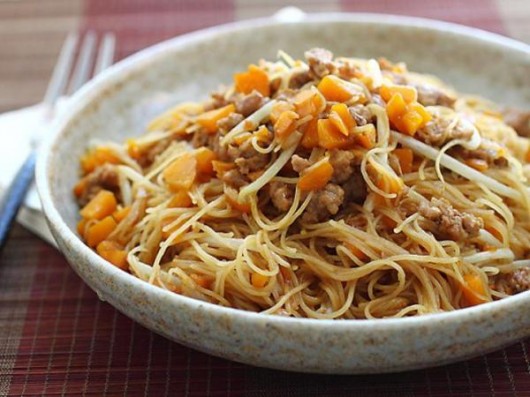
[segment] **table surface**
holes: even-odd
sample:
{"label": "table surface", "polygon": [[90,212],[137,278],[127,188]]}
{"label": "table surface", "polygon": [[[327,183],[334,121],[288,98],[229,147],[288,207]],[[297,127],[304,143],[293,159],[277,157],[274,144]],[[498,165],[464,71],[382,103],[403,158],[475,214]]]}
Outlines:
{"label": "table surface", "polygon": [[[290,373],[252,367],[209,356],[171,342],[133,322],[99,299],[73,272],[57,251],[17,225],[0,259],[0,395],[107,395],[264,396],[355,395],[421,395],[530,396],[530,339],[495,352],[453,365],[398,374],[353,376],[325,376]],[[240,19],[269,15],[288,3],[280,0],[209,0],[205,1],[181,0],[172,2],[168,0],[0,0],[0,112],[37,103],[44,93],[49,76],[66,33],[73,30],[103,32],[112,28],[118,36],[117,58],[121,58],[152,43],[196,29]],[[309,12],[328,11],[382,12],[435,18],[478,27],[530,42],[530,3],[526,0],[411,0],[303,1],[288,2]]]}

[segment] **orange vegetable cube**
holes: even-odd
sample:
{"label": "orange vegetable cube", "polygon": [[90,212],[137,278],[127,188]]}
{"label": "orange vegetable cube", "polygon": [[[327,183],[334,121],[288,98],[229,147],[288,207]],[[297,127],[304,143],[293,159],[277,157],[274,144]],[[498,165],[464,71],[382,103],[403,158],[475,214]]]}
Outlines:
{"label": "orange vegetable cube", "polygon": [[212,161],[212,166],[216,174],[220,179],[224,173],[231,170],[235,168],[237,166],[233,163],[231,163],[215,160]]}
{"label": "orange vegetable cube", "polygon": [[205,147],[201,147],[195,151],[195,156],[197,163],[196,167],[199,174],[209,175],[213,175],[214,171],[212,163],[216,158],[215,153],[210,149]]}
{"label": "orange vegetable cube", "polygon": [[126,143],[127,145],[127,151],[130,157],[134,159],[137,159],[141,157],[141,151],[139,146],[136,141],[137,140],[132,139],[128,139]]}
{"label": "orange vegetable cube", "polygon": [[346,105],[342,103],[332,105],[330,114],[328,118],[332,121],[339,131],[345,135],[348,135],[352,128],[356,127],[356,122],[350,113]]}
{"label": "orange vegetable cube", "polygon": [[169,209],[170,208],[187,208],[191,206],[192,204],[192,200],[190,196],[188,195],[187,191],[181,190],[176,192],[175,192],[173,196],[170,200],[168,204]]}
{"label": "orange vegetable cube", "polygon": [[297,184],[300,190],[305,191],[309,191],[318,190],[324,187],[328,183],[331,178],[333,174],[333,168],[329,162],[329,158],[325,158],[312,165],[303,171]]}
{"label": "orange vegetable cube", "polygon": [[97,246],[100,242],[106,239],[110,234],[116,228],[117,224],[112,216],[107,216],[98,222],[89,227],[88,228],[85,234],[87,244],[93,248]]}
{"label": "orange vegetable cube", "polygon": [[384,85],[380,87],[380,94],[382,98],[387,102],[392,98],[392,96],[399,93],[402,97],[406,103],[416,102],[418,97],[417,90],[413,87],[410,86],[396,85],[387,86],[389,85]]}
{"label": "orange vegetable cube", "polygon": [[123,270],[128,270],[127,253],[117,242],[105,240],[98,244],[96,248],[96,252],[103,258],[115,266]]}
{"label": "orange vegetable cube", "polygon": [[131,209],[129,206],[127,206],[120,209],[117,209],[112,215],[116,222],[118,223],[122,221],[129,213]]}
{"label": "orange vegetable cube", "polygon": [[230,206],[234,209],[243,213],[248,214],[251,212],[251,207],[249,202],[247,201],[243,202],[239,201],[237,193],[234,189],[228,188],[226,189],[225,190],[225,196]]}
{"label": "orange vegetable cube", "polygon": [[208,111],[199,115],[196,120],[198,124],[204,128],[208,134],[214,134],[218,130],[217,123],[220,120],[228,116],[236,110],[234,104],[230,104],[221,108]]}
{"label": "orange vegetable cube", "polygon": [[399,119],[402,115],[406,113],[407,109],[407,105],[403,98],[401,94],[398,93],[393,95],[389,102],[387,103],[386,108],[387,113],[390,120],[392,122]]}
{"label": "orange vegetable cube", "polygon": [[345,102],[351,99],[355,95],[359,95],[363,93],[360,88],[351,83],[341,79],[339,77],[332,75],[326,75],[320,82],[317,87],[327,101]]}
{"label": "orange vegetable cube", "polygon": [[467,306],[473,306],[478,305],[484,303],[488,301],[486,291],[486,286],[482,279],[478,275],[474,274],[467,274],[463,276],[465,284],[462,285],[462,291],[464,303]]}
{"label": "orange vegetable cube", "polygon": [[290,103],[286,101],[280,100],[275,103],[272,108],[270,115],[270,121],[274,124],[277,122],[281,114],[287,111],[294,111],[295,107]]}
{"label": "orange vegetable cube", "polygon": [[197,160],[194,154],[190,152],[186,152],[177,158],[163,171],[163,175],[165,182],[170,190],[174,192],[181,190],[189,191],[195,180],[197,171]]}
{"label": "orange vegetable cube", "polygon": [[422,118],[422,122],[419,128],[423,128],[432,118],[432,116],[427,110],[424,106],[416,102],[408,105],[408,107],[418,113]]}
{"label": "orange vegetable cube", "polygon": [[79,180],[74,187],[73,190],[74,195],[79,198],[84,192],[86,188],[87,182],[85,178],[84,178],[80,180]]}
{"label": "orange vegetable cube", "polygon": [[83,209],[81,209],[80,213],[83,218],[100,220],[111,214],[116,210],[117,204],[116,198],[112,192],[105,190],[100,190],[97,194]]}
{"label": "orange vegetable cube", "polygon": [[403,189],[404,183],[402,179],[398,177],[385,174],[378,174],[375,183],[377,187],[385,192],[390,194],[394,193],[396,194],[400,193]]}
{"label": "orange vegetable cube", "polygon": [[283,140],[287,138],[291,133],[295,131],[296,127],[296,122],[299,118],[298,114],[292,111],[285,111],[280,115],[278,119],[274,125],[274,129],[275,135],[279,140]]}
{"label": "orange vegetable cube", "polygon": [[423,119],[419,113],[414,110],[409,110],[400,118],[395,122],[396,126],[400,132],[413,136],[416,132],[421,126],[423,122]]}
{"label": "orange vegetable cube", "polygon": [[113,164],[118,164],[122,161],[113,152],[111,148],[105,147],[98,147],[85,154],[81,159],[81,166],[85,174],[94,171],[98,167],[106,163]]}
{"label": "orange vegetable cube", "polygon": [[252,273],[251,276],[251,282],[254,287],[259,288],[263,288],[267,283],[269,279],[269,277],[261,274],[259,273]]}
{"label": "orange vegetable cube", "polygon": [[317,123],[317,129],[319,145],[320,146],[326,149],[330,149],[345,148],[349,146],[353,143],[353,140],[341,133],[335,126],[331,120],[327,119],[319,119]]}
{"label": "orange vegetable cube", "polygon": [[302,117],[309,115],[316,116],[324,109],[325,105],[325,100],[321,94],[317,91],[313,89],[308,89],[300,92],[295,96],[294,101],[296,112]]}
{"label": "orange vegetable cube", "polygon": [[356,133],[355,136],[355,142],[361,146],[367,149],[370,149],[374,147],[376,142],[376,132],[375,127],[369,129],[365,129],[361,132]]}
{"label": "orange vegetable cube", "polygon": [[307,123],[305,127],[304,134],[301,140],[301,146],[307,149],[311,149],[316,147],[319,145],[318,128],[317,130],[318,119],[314,118]]}
{"label": "orange vegetable cube", "polygon": [[84,238],[86,228],[87,224],[87,219],[83,218],[77,223],[77,231],[79,235],[83,238]]}
{"label": "orange vegetable cube", "polygon": [[269,79],[267,73],[256,65],[250,65],[247,72],[238,73],[234,74],[235,90],[244,94],[248,94],[255,90],[259,92],[264,96],[269,96],[270,92]]}
{"label": "orange vegetable cube", "polygon": [[400,164],[401,171],[405,174],[410,173],[412,170],[413,161],[414,157],[412,150],[408,148],[398,148],[400,149],[395,149],[392,153],[397,157]]}

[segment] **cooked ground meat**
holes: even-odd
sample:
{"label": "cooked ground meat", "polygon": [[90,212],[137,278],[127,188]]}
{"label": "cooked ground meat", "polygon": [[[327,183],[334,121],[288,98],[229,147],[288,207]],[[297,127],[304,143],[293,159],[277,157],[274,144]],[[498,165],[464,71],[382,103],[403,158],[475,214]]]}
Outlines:
{"label": "cooked ground meat", "polygon": [[249,94],[245,95],[239,94],[235,96],[234,101],[236,111],[246,117],[258,110],[262,106],[264,102],[264,98],[262,94],[255,90]]}
{"label": "cooked ground meat", "polygon": [[457,123],[454,127],[450,128],[450,127],[454,120],[446,117],[433,117],[433,119],[427,123],[425,127],[421,128],[417,131],[416,137],[420,140],[431,146],[439,147],[454,139],[469,139],[474,132],[461,123]]}
{"label": "cooked ground meat", "polygon": [[293,185],[288,184],[280,182],[273,182],[269,184],[269,193],[272,202],[275,208],[282,212],[287,212],[290,208],[293,202],[294,194],[294,189]]}
{"label": "cooked ground meat", "polygon": [[337,183],[343,183],[347,181],[352,175],[354,171],[354,166],[360,162],[356,160],[356,156],[352,151],[346,150],[332,150],[330,157],[330,163],[334,170],[332,178],[332,182]]}
{"label": "cooked ground meat", "polygon": [[349,111],[351,115],[354,119],[358,127],[359,126],[363,126],[367,124],[372,120],[373,116],[370,110],[366,106],[362,105],[357,105],[349,107]]}
{"label": "cooked ground meat", "polygon": [[481,147],[475,150],[469,150],[459,146],[454,148],[450,149],[448,153],[455,157],[460,158],[464,160],[471,159],[476,159],[485,161],[489,166],[504,167],[508,166],[508,162],[506,158],[499,155],[500,148],[494,143],[483,138]]}
{"label": "cooked ground meat", "polygon": [[243,115],[238,113],[231,113],[230,115],[221,119],[217,122],[217,127],[223,131],[226,132],[230,131],[233,128],[238,124],[244,119]]}
{"label": "cooked ground meat", "polygon": [[331,215],[336,215],[340,207],[344,200],[344,190],[338,185],[329,183],[322,189],[315,192],[310,202],[301,218],[303,222],[310,223],[314,223],[324,221],[329,219]]}
{"label": "cooked ground meat", "polygon": [[248,184],[250,182],[248,178],[240,172],[240,170],[236,168],[237,169],[230,170],[226,172],[222,175],[221,180],[228,185],[232,187],[237,189]]}
{"label": "cooked ground meat", "polygon": [[333,54],[329,51],[325,49],[319,48],[314,48],[310,50],[305,52],[305,57],[312,73],[318,77],[323,77],[331,73],[336,69],[333,63]]}
{"label": "cooked ground meat", "polygon": [[212,92],[210,95],[210,99],[205,103],[204,107],[205,111],[207,111],[223,107],[229,104],[229,101],[225,99],[225,93],[220,91],[218,92]]}
{"label": "cooked ground meat", "polygon": [[523,267],[516,270],[511,273],[498,275],[494,280],[494,285],[493,289],[506,294],[511,295],[530,290],[530,267]]}
{"label": "cooked ground meat", "polygon": [[349,203],[354,202],[358,204],[362,204],[365,200],[367,195],[367,187],[360,170],[360,167],[356,166],[353,170],[352,174],[346,182],[341,185],[344,191],[344,202]]}
{"label": "cooked ground meat", "polygon": [[411,84],[417,89],[418,95],[418,102],[425,106],[438,106],[453,107],[456,98],[452,96],[444,90],[433,85],[427,84]]}
{"label": "cooked ground meat", "polygon": [[429,204],[425,203],[421,204],[419,210],[420,215],[433,223],[430,225],[426,225],[428,230],[430,226],[431,231],[437,238],[444,239],[449,239],[455,241],[462,241],[477,236],[483,225],[482,219],[468,213],[464,213],[452,207],[450,203],[444,199],[432,198]]}
{"label": "cooked ground meat", "polygon": [[299,173],[303,171],[311,165],[310,161],[296,154],[292,156],[291,162],[293,170]]}
{"label": "cooked ground meat", "polygon": [[504,121],[509,125],[521,136],[526,137],[530,137],[530,111],[523,111],[511,108],[504,110]]}
{"label": "cooked ground meat", "polygon": [[360,72],[359,68],[349,63],[342,63],[338,65],[336,73],[337,73],[339,77],[346,80],[350,80],[353,78],[359,77],[361,73]]}
{"label": "cooked ground meat", "polygon": [[303,86],[307,83],[312,80],[312,77],[308,71],[303,71],[295,73],[290,77],[289,82],[289,88],[294,89],[298,89]]}
{"label": "cooked ground meat", "polygon": [[78,198],[78,202],[81,207],[85,206],[99,191],[103,189],[111,191],[118,195],[119,193],[118,176],[115,165],[109,164],[104,164],[97,168],[91,173],[85,177],[86,183],[85,188],[82,195]]}
{"label": "cooked ground meat", "polygon": [[252,145],[250,139],[244,142],[239,146],[229,146],[227,150],[228,155],[236,164],[243,175],[265,168],[269,162],[271,158],[270,154],[265,154],[257,152]]}

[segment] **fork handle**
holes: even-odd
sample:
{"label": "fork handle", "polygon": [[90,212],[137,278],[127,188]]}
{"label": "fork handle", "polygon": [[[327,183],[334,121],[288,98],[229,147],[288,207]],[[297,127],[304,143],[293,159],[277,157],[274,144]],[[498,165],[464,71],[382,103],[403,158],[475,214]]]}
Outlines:
{"label": "fork handle", "polygon": [[34,178],[36,155],[36,151],[32,151],[23,164],[15,176],[13,180],[4,194],[0,203],[0,250],[3,248],[7,240],[9,231],[23,202],[29,188]]}

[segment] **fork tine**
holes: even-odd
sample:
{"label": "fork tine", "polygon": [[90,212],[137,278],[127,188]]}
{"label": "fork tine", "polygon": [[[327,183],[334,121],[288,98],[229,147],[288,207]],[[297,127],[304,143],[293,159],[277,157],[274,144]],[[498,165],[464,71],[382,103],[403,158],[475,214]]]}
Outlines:
{"label": "fork tine", "polygon": [[94,32],[88,32],[85,36],[75,68],[70,82],[69,89],[69,93],[72,94],[78,90],[84,83],[88,81],[90,72],[90,68],[92,64],[96,37]]}
{"label": "fork tine", "polygon": [[95,68],[94,75],[98,74],[105,69],[112,65],[114,56],[115,48],[115,35],[112,33],[106,33],[99,47],[99,49]]}
{"label": "fork tine", "polygon": [[53,71],[52,77],[49,82],[43,102],[48,109],[52,109],[58,99],[64,91],[67,84],[71,69],[74,62],[75,51],[78,40],[78,33],[69,33],[64,42],[59,56]]}

